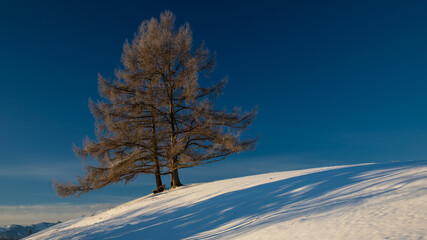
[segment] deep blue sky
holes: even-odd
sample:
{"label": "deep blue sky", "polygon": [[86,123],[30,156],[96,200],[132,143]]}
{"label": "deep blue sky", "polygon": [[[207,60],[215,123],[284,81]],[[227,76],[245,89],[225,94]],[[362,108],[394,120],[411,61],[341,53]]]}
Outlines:
{"label": "deep blue sky", "polygon": [[56,196],[51,186],[52,177],[62,180],[73,180],[73,175],[81,173],[81,161],[72,153],[72,143],[80,144],[85,135],[93,136],[94,122],[88,108],[88,98],[97,99],[97,73],[112,77],[114,68],[119,67],[123,41],[131,38],[143,20],[158,16],[166,8],[176,13],[178,26],[189,21],[197,46],[203,39],[207,47],[217,52],[217,68],[208,80],[215,82],[225,76],[229,76],[229,83],[218,103],[230,109],[236,105],[248,110],[259,104],[259,115],[248,133],[253,136],[261,135],[257,149],[253,152],[234,156],[222,162],[183,171],[182,176],[184,183],[198,182],[273,171],[352,163],[418,160],[427,158],[427,10],[427,4],[423,1],[216,1],[90,1],[1,1],[0,9],[0,178],[3,188],[0,198],[0,205],[106,202],[119,202],[143,195],[153,188],[152,177],[143,177],[125,187],[121,184],[74,199],[62,199]]}

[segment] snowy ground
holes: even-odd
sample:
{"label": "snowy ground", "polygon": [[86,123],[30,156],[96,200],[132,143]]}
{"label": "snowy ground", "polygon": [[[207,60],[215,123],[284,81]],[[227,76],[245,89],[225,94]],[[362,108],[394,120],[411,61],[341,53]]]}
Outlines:
{"label": "snowy ground", "polygon": [[29,237],[28,239],[330,239],[427,239],[427,161],[418,161],[331,167],[272,173],[185,186],[156,195],[149,195],[110,209],[87,216],[74,219],[52,227]]}

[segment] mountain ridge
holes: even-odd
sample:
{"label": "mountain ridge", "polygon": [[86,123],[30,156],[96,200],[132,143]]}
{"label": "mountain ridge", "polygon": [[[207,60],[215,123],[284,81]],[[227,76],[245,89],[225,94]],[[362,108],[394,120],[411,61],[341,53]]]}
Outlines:
{"label": "mountain ridge", "polygon": [[3,240],[9,239],[11,240],[20,239],[25,237],[31,234],[38,232],[47,228],[55,225],[61,223],[59,220],[58,222],[54,223],[42,222],[35,224],[29,225],[25,225],[11,224],[4,226],[0,226],[0,239]]}

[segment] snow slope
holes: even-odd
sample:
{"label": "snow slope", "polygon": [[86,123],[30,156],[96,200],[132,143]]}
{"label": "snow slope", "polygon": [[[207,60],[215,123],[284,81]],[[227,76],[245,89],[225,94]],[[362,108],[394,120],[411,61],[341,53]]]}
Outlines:
{"label": "snow slope", "polygon": [[395,162],[391,163],[354,165],[271,173],[199,184],[188,185],[156,195],[149,195],[110,209],[87,216],[74,219],[54,226],[31,236],[26,239],[400,239],[427,239],[427,161]]}

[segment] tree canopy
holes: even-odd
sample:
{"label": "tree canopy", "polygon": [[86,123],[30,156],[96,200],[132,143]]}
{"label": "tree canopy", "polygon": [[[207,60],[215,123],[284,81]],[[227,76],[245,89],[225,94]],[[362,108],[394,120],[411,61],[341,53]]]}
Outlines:
{"label": "tree canopy", "polygon": [[122,61],[123,67],[115,70],[115,78],[110,80],[98,75],[99,91],[102,99],[96,102],[89,100],[90,109],[96,120],[96,139],[85,138],[82,147],[74,147],[76,155],[84,159],[86,176],[77,178],[77,183],[62,184],[54,181],[54,186],[59,196],[79,195],[121,181],[127,183],[140,174],[155,174],[157,190],[162,187],[161,175],[171,175],[171,188],[182,185],[177,170],[221,160],[232,154],[255,149],[256,138],[241,140],[240,136],[255,119],[256,109],[244,114],[237,108],[230,112],[215,109],[215,100],[221,93],[226,83],[225,79],[213,86],[203,87],[199,85],[199,81],[213,70],[215,63],[215,58],[203,44],[194,50],[191,30],[188,23],[176,28],[174,14],[168,10],[160,14],[160,19],[153,18],[142,23],[131,42],[126,41],[123,47]]}

